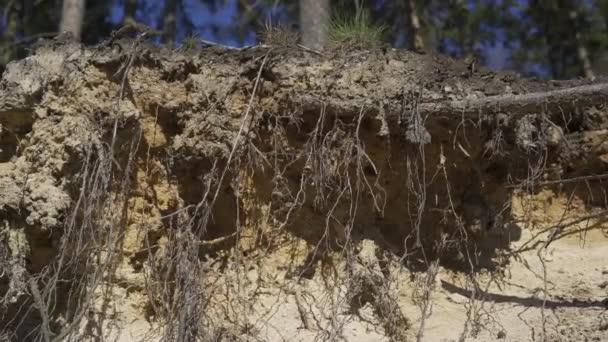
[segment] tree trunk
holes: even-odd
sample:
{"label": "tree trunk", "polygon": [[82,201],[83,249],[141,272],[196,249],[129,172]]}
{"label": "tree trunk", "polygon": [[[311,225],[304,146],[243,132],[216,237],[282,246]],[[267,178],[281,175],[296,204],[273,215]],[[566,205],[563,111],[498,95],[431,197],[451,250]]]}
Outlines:
{"label": "tree trunk", "polygon": [[2,50],[0,53],[0,71],[3,70],[5,64],[14,58],[16,50],[15,42],[19,29],[19,17],[21,10],[21,4],[18,2],[14,2],[11,7],[5,9],[6,17],[6,22],[0,41],[0,49]]}
{"label": "tree trunk", "polygon": [[82,32],[83,23],[85,10],[85,0],[64,0],[62,10],[60,26],[60,32],[68,32],[72,34],[76,40],[80,40]]}
{"label": "tree trunk", "polygon": [[572,4],[569,14],[569,18],[572,24],[572,28],[575,32],[575,41],[577,57],[579,63],[584,77],[591,80],[595,79],[595,75],[593,71],[591,62],[589,56],[589,54],[584,42],[582,40],[580,29],[578,26],[578,9]]}
{"label": "tree trunk", "polygon": [[576,33],[577,43],[577,56],[582,68],[584,77],[591,80],[595,80],[595,75],[592,67],[587,49],[584,44],[580,39],[580,33]]}
{"label": "tree trunk", "polygon": [[20,6],[19,2],[14,2],[11,7],[4,9],[6,16],[6,21],[2,35],[2,40],[13,41],[15,39],[18,31],[19,21]]}
{"label": "tree trunk", "polygon": [[417,5],[416,4],[416,0],[403,0],[405,5],[407,16],[407,29],[408,49],[416,51],[424,49],[424,42],[422,34],[421,23],[418,13]]}
{"label": "tree trunk", "polygon": [[468,25],[469,21],[466,0],[457,0],[455,4],[456,9],[455,10],[458,17],[456,21],[459,25],[458,30],[458,37],[462,50],[462,54],[461,58],[467,60],[471,60],[475,58],[474,49],[474,44],[473,37],[469,29]]}
{"label": "tree trunk", "polygon": [[315,49],[319,49],[326,45],[328,28],[330,21],[330,4],[329,0],[299,0],[300,20],[300,24],[302,35],[302,45]]}
{"label": "tree trunk", "polygon": [[138,0],[125,0],[124,9],[124,14],[122,22],[123,25],[131,25],[136,23],[135,14],[136,13]]}
{"label": "tree trunk", "polygon": [[166,0],[165,7],[163,15],[163,21],[162,25],[163,29],[163,33],[162,40],[165,45],[171,48],[174,44],[176,32],[176,28],[177,20],[176,22],[178,0]]}

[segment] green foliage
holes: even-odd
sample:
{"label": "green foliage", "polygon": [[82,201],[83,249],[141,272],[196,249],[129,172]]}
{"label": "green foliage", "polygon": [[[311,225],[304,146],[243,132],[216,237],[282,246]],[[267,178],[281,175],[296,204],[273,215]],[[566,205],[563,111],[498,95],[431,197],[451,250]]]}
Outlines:
{"label": "green foliage", "polygon": [[362,49],[367,48],[374,48],[380,46],[384,41],[386,34],[387,26],[373,24],[367,11],[358,11],[354,16],[346,14],[345,12],[340,12],[334,15],[330,23],[329,32],[329,39],[332,44],[336,46]]}
{"label": "green foliage", "polygon": [[186,50],[192,50],[196,49],[200,47],[200,43],[201,41],[198,33],[194,33],[189,35],[184,38],[181,45],[181,49]]}

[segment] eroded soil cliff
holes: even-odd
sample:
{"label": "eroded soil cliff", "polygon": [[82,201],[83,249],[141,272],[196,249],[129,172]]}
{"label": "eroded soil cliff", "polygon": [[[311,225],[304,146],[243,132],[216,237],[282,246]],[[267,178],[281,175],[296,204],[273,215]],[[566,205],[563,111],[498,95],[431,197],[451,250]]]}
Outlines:
{"label": "eroded soil cliff", "polygon": [[605,306],[607,238],[608,116],[604,105],[608,87],[602,83],[527,80],[515,74],[473,70],[463,63],[439,56],[397,50],[313,52],[293,47],[259,47],[237,50],[216,47],[170,51],[136,40],[109,41],[91,49],[62,39],[41,44],[32,56],[9,65],[0,84],[0,327],[8,341],[116,338],[120,340],[400,341],[411,340],[608,340]]}

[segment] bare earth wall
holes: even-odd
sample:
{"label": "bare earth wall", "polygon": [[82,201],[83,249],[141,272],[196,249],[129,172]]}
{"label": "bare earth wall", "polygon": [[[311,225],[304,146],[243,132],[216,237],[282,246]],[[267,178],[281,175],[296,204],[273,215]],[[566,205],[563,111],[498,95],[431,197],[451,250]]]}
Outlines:
{"label": "bare earth wall", "polygon": [[[607,225],[608,117],[605,107],[608,84],[579,81],[544,81],[524,79],[515,74],[476,70],[446,57],[395,50],[311,52],[297,47],[260,46],[240,50],[220,48],[166,50],[139,40],[111,40],[94,48],[59,39],[42,43],[31,57],[9,64],[0,84],[0,330],[9,341],[52,341],[108,338],[127,340],[395,341],[456,339],[493,340],[608,338],[603,316],[605,276],[601,267]],[[573,289],[569,281],[587,266],[586,290],[566,299],[562,289]],[[573,256],[589,258],[551,272],[552,262]],[[510,322],[522,310],[533,318]],[[588,251],[580,248],[589,236]],[[532,287],[524,291],[517,281]]]}

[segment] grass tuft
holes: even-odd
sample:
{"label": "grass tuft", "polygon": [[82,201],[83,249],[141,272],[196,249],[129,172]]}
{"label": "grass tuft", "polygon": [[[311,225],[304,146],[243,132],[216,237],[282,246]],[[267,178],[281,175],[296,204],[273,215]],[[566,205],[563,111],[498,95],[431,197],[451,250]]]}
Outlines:
{"label": "grass tuft", "polygon": [[376,25],[371,22],[369,15],[365,12],[359,12],[353,17],[342,14],[335,15],[330,22],[329,33],[330,42],[335,46],[361,49],[378,47],[383,43],[387,29],[385,25]]}
{"label": "grass tuft", "polygon": [[201,46],[200,45],[201,41],[198,33],[194,33],[192,34],[187,36],[183,39],[181,47],[184,50],[192,50],[197,48]]}
{"label": "grass tuft", "polygon": [[276,47],[281,47],[294,46],[298,42],[299,38],[299,34],[291,29],[289,26],[282,24],[274,25],[267,21],[258,36],[260,41],[265,44]]}

